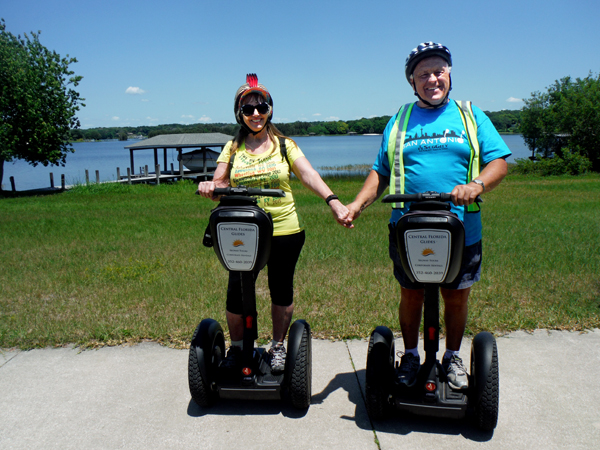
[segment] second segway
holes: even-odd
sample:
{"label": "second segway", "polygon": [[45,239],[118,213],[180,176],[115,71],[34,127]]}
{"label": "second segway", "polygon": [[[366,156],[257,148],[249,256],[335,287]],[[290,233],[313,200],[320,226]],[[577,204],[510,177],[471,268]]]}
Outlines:
{"label": "second segway", "polygon": [[499,399],[499,378],[497,346],[494,336],[487,332],[478,333],[472,341],[469,386],[467,390],[455,390],[450,387],[445,371],[436,356],[439,349],[439,288],[455,279],[460,270],[465,240],[464,226],[457,216],[450,211],[450,195],[430,192],[411,195],[387,195],[382,202],[390,203],[411,202],[410,211],[403,215],[396,227],[397,248],[405,272],[412,281],[424,284],[425,289],[423,334],[424,338],[425,360],[419,369],[415,383],[410,387],[396,384],[398,364],[395,359],[394,335],[388,327],[380,326],[373,331],[369,342],[366,373],[366,402],[368,411],[373,418],[382,419],[391,407],[419,415],[461,419],[466,416],[468,410],[474,410],[477,425],[484,430],[492,430],[497,426]]}

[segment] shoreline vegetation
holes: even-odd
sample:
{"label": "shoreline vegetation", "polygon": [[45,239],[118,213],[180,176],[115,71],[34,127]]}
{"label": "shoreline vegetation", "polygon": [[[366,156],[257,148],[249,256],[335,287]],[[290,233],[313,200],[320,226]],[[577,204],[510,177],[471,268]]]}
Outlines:
{"label": "shoreline vegetation", "polygon": [[[211,317],[226,325],[224,304],[227,276],[212,250],[202,246],[201,237],[215,203],[194,196],[195,186],[191,181],[157,185],[90,184],[52,195],[36,196],[0,197],[1,258],[3,262],[2,291],[0,298],[0,348],[33,348],[74,345],[84,348],[151,341],[178,348],[188,347],[191,334],[201,319]],[[551,329],[581,331],[600,327],[600,235],[595,224],[600,223],[600,174],[546,177],[509,175],[497,189],[485,195],[483,209],[485,249],[481,281],[474,286],[470,302],[467,336],[486,329],[499,335],[517,330]],[[291,181],[307,234],[307,241],[299,262],[295,282],[295,317],[308,320],[316,338],[336,340],[367,337],[376,326],[385,325],[397,332],[399,288],[393,276],[387,254],[387,225],[390,207],[378,201],[356,221],[353,231],[336,226],[324,203],[295,180]],[[270,303],[265,274],[260,275],[257,282],[259,336],[262,343],[270,338]],[[329,176],[327,182],[345,204],[352,201],[364,182],[364,176]]]}
{"label": "shoreline vegetation", "polygon": [[[211,124],[168,124],[153,126],[123,127],[101,127],[71,130],[71,137],[73,141],[89,141],[115,139],[125,141],[129,139],[148,138],[162,134],[197,133],[222,133],[234,136],[239,128],[239,124],[213,123]],[[336,121],[318,121],[312,122],[298,121],[290,123],[279,123],[275,124],[284,135],[292,137],[297,136],[323,135],[372,134],[382,134],[391,116],[386,115],[369,118],[362,118],[358,120]],[[484,111],[499,132],[510,134],[519,134],[521,110],[503,110],[494,112]]]}

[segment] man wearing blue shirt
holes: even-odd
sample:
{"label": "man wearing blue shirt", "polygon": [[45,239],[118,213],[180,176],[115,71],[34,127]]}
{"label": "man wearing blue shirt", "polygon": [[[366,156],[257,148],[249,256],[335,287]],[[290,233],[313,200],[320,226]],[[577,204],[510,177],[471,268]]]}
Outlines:
{"label": "man wearing blue shirt", "polygon": [[[397,193],[410,194],[429,191],[448,192],[452,197],[452,210],[465,224],[465,249],[461,270],[455,281],[440,290],[445,304],[446,348],[442,364],[447,373],[450,386],[455,389],[466,389],[468,385],[467,373],[459,354],[468,314],[468,299],[471,287],[480,278],[482,229],[479,208],[473,204],[477,196],[492,190],[500,183],[507,173],[506,157],[510,156],[510,151],[486,115],[478,108],[449,99],[452,62],[449,50],[441,44],[427,42],[420,45],[409,54],[405,66],[406,77],[419,100],[414,104],[406,105],[389,122],[384,132],[381,148],[372,169],[356,199],[348,206],[350,219],[354,220],[390,186]],[[404,272],[397,251],[393,227],[409,207],[405,204],[402,208],[392,209],[389,250],[394,266],[394,274],[401,286],[401,298],[399,310],[400,323],[405,349],[398,372],[398,383],[410,386],[414,384],[420,364],[420,358],[417,350],[424,295],[423,285],[411,282]]]}

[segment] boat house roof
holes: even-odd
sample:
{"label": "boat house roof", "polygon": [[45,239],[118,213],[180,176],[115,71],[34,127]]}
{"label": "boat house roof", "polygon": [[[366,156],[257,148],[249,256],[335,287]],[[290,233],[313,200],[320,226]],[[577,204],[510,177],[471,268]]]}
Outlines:
{"label": "boat house roof", "polygon": [[175,134],[159,135],[124,147],[130,150],[136,150],[160,148],[177,148],[181,149],[185,148],[212,147],[223,147],[234,137],[221,133],[185,133],[181,134]]}
{"label": "boat house roof", "polygon": [[[200,149],[204,154],[204,160],[206,160],[207,154],[216,153],[208,148],[219,148],[219,153],[224,147],[234,137],[221,133],[184,133],[182,134],[174,134],[160,135],[123,147],[129,150],[130,156],[130,168],[131,174],[135,174],[134,151],[139,150],[154,150],[154,164],[156,168],[159,164],[158,149],[163,149],[163,169],[167,169],[167,149],[174,148],[178,151],[180,162],[183,149],[191,148]],[[207,176],[207,169],[205,165],[202,175]],[[183,175],[183,166],[180,164],[180,171]]]}

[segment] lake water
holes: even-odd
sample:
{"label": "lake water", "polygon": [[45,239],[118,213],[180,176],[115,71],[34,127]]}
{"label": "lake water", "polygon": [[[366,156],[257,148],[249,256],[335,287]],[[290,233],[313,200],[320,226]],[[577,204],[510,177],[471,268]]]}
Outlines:
{"label": "lake water", "polygon": [[[10,176],[14,177],[17,191],[50,187],[50,172],[54,174],[55,186],[60,186],[61,174],[65,175],[67,185],[85,182],[85,169],[89,171],[90,181],[96,181],[95,170],[99,171],[101,181],[115,180],[117,176],[117,167],[119,167],[122,175],[126,175],[130,163],[128,150],[123,147],[138,142],[130,140],[125,142],[121,141],[85,142],[72,144],[76,152],[67,154],[66,167],[49,166],[45,167],[41,165],[34,167],[20,160],[4,164],[3,189],[10,190]],[[354,165],[371,165],[374,161],[381,143],[381,135],[358,135],[354,136],[319,136],[294,138],[313,166],[321,173],[327,172],[323,167]],[[502,135],[513,155],[506,160],[513,163],[516,158],[526,158],[532,153],[526,146],[521,135]],[[152,150],[139,150],[134,152],[135,164],[135,172],[139,174],[139,169],[145,165],[149,165],[150,171],[154,171],[154,154]],[[171,164],[178,170],[177,151],[169,148],[167,155],[168,170]],[[163,149],[158,149],[159,164],[163,165]]]}

